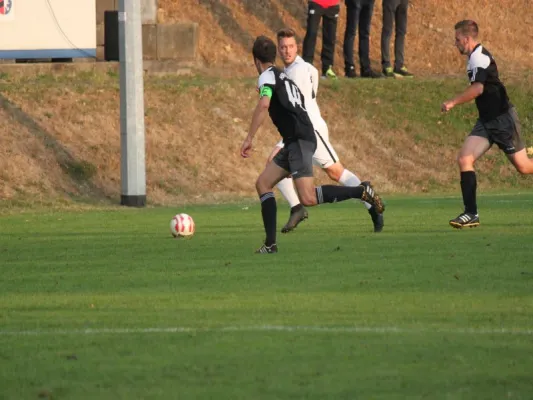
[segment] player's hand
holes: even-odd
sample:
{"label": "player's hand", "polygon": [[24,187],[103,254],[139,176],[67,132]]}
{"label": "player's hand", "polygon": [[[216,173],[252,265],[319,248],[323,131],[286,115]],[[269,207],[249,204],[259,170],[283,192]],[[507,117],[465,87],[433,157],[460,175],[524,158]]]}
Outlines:
{"label": "player's hand", "polygon": [[241,152],[240,150],[241,155],[243,158],[247,158],[250,157],[251,153],[252,145],[252,140],[247,137],[243,143],[241,147]]}
{"label": "player's hand", "polygon": [[449,100],[442,103],[441,107],[441,111],[443,112],[447,112],[452,109],[455,105],[455,103],[451,100]]}

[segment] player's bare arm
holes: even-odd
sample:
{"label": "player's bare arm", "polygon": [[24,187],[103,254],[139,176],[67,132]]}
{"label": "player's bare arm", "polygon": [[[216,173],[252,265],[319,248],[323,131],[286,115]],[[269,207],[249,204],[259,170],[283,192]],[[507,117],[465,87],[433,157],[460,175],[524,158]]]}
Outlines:
{"label": "player's bare arm", "polygon": [[262,125],[268,114],[268,110],[270,105],[270,98],[267,96],[262,96],[258,102],[254,111],[248,134],[241,147],[241,157],[247,158],[251,156],[252,142],[254,137],[261,125]]}
{"label": "player's bare arm", "polygon": [[469,86],[464,92],[457,96],[452,99],[445,101],[441,106],[441,112],[447,112],[456,106],[465,103],[469,102],[473,100],[482,94],[484,89],[484,85],[479,82],[475,82]]}

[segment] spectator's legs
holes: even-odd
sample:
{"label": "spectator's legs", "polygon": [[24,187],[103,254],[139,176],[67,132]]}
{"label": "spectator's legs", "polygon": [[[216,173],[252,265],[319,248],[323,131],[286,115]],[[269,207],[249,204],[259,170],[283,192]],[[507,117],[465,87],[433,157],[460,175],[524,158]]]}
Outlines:
{"label": "spectator's legs", "polygon": [[323,16],[323,25],[322,29],[323,33],[323,42],[321,54],[322,70],[323,75],[331,67],[333,66],[336,37],[337,24],[340,7],[337,5],[325,9]]}
{"label": "spectator's legs", "polygon": [[313,2],[309,2],[308,10],[307,25],[307,29],[305,37],[303,43],[302,56],[305,61],[312,64],[313,62],[314,55],[316,44],[318,29],[322,15],[324,9],[315,3]]}
{"label": "spectator's legs", "polygon": [[396,9],[395,16],[395,59],[394,70],[400,70],[404,65],[404,51],[405,37],[407,30],[408,0],[402,0]]}
{"label": "spectator's legs", "polygon": [[357,27],[361,10],[361,0],[345,0],[346,6],[346,26],[344,38],[343,49],[345,65],[345,71],[347,75],[350,70],[354,68],[354,40],[356,35]]}
{"label": "spectator's legs", "polygon": [[383,0],[383,20],[382,24],[381,45],[382,69],[391,67],[390,56],[390,44],[392,33],[394,21],[396,2],[398,0]]}
{"label": "spectator's legs", "polygon": [[359,29],[359,55],[361,74],[362,75],[371,71],[370,60],[369,51],[370,53],[370,47],[369,43],[371,23],[374,5],[375,0],[366,0],[364,5],[362,6],[360,14]]}

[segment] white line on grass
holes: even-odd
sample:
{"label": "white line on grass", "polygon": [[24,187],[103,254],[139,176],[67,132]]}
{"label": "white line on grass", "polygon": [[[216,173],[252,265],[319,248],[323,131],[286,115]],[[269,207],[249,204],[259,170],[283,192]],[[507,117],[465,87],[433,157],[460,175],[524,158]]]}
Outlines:
{"label": "white line on grass", "polygon": [[76,329],[41,330],[26,330],[14,331],[0,330],[0,336],[33,336],[56,335],[91,335],[114,334],[140,334],[163,333],[190,333],[213,332],[285,332],[330,333],[350,333],[354,334],[363,333],[386,334],[418,334],[425,333],[448,334],[493,335],[533,335],[533,329],[523,328],[429,328],[410,328],[392,327],[338,326],[297,326],[275,325],[258,325],[256,326],[231,326],[209,327],[173,327],[131,328],[98,328]]}

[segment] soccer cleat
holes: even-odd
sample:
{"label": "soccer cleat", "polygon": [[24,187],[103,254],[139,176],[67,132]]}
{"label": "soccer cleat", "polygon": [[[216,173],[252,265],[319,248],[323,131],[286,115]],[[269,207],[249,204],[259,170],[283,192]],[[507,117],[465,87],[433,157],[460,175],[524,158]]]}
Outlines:
{"label": "soccer cleat", "polygon": [[374,232],[381,232],[383,229],[384,225],[384,221],[383,214],[381,213],[377,213],[375,209],[375,207],[371,207],[368,211],[372,219],[372,220],[374,227]]}
{"label": "soccer cleat", "polygon": [[270,246],[266,246],[266,244],[263,244],[260,248],[255,251],[256,254],[270,254],[277,253],[278,251],[277,244],[273,244]]}
{"label": "soccer cleat", "polygon": [[334,71],[333,72],[331,65],[327,70],[327,71],[323,73],[322,78],[333,79],[337,79],[337,76]]}
{"label": "soccer cleat", "polygon": [[379,78],[383,78],[383,76],[381,73],[368,69],[370,70],[362,71],[361,72],[361,78],[375,78],[373,79]]}
{"label": "soccer cleat", "polygon": [[470,227],[470,228],[479,226],[480,222],[478,214],[466,213],[466,212],[461,214],[457,217],[456,218],[449,221],[449,224],[453,227],[457,229],[461,229],[464,227]]}
{"label": "soccer cleat", "polygon": [[376,212],[379,214],[384,213],[385,207],[380,197],[374,190],[369,181],[365,181],[358,186],[362,186],[364,190],[362,195],[361,200],[368,203],[374,207]]}
{"label": "soccer cleat", "polygon": [[393,72],[396,77],[405,77],[412,78],[414,75],[408,71],[406,67],[404,66],[399,69],[394,69],[394,71]]}
{"label": "soccer cleat", "polygon": [[383,70],[383,75],[386,77],[390,78],[394,78],[395,76],[394,72],[392,67],[385,67]]}
{"label": "soccer cleat", "polygon": [[285,225],[281,230],[282,233],[287,233],[291,231],[297,227],[299,223],[303,221],[308,218],[308,213],[306,209],[302,206],[298,211],[292,212],[291,213],[288,221]]}

